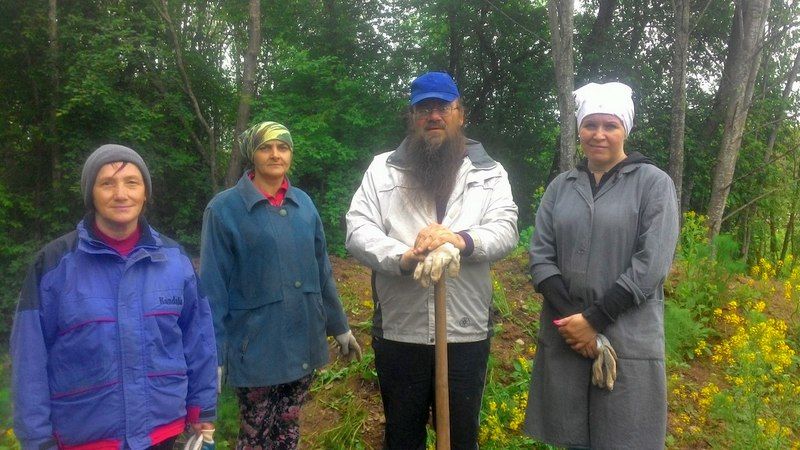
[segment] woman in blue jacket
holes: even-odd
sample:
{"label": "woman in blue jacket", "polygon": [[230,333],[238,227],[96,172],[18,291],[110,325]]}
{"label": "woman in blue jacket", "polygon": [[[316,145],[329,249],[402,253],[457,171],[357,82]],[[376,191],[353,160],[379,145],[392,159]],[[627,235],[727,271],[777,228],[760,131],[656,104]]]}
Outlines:
{"label": "woman in blue jacket", "polygon": [[169,449],[188,423],[197,431],[214,427],[216,398],[216,358],[211,313],[207,299],[198,294],[198,282],[189,258],[175,242],[152,229],[142,216],[146,201],[152,197],[150,174],[143,160],[134,150],[118,145],[103,145],[93,152],[82,167],[81,189],[88,212],[75,230],[49,243],[37,255],[22,286],[11,338],[12,376],[14,399],[14,430],[24,449],[64,448],[69,449]]}
{"label": "woman in blue jacket", "polygon": [[211,200],[204,214],[201,251],[201,280],[212,304],[220,367],[228,384],[236,388],[241,420],[237,448],[291,449],[296,447],[299,436],[299,410],[307,395],[315,370],[328,362],[327,336],[335,336],[343,356],[352,352],[359,358],[361,350],[349,329],[333,278],[321,221],[316,208],[307,194],[290,184],[286,175],[291,165],[294,145],[288,129],[276,122],[262,122],[245,131],[240,138],[242,153],[251,166],[234,187],[220,193]]}

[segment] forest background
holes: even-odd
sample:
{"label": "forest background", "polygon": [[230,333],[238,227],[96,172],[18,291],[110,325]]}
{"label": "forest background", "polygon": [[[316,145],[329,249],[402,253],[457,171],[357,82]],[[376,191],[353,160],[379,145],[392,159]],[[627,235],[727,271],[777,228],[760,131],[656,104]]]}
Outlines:
{"label": "forest background", "polygon": [[84,212],[79,193],[80,168],[87,155],[99,145],[112,142],[130,146],[142,154],[152,172],[154,195],[146,216],[155,227],[197,254],[203,207],[214,194],[239,179],[241,163],[235,138],[249,124],[270,119],[287,125],[296,140],[291,182],[310,194],[322,215],[332,255],[345,256],[343,216],[365,169],[375,154],[394,148],[405,134],[409,82],[425,70],[447,70],[457,81],[467,108],[466,135],[483,142],[492,156],[506,166],[520,211],[520,229],[529,228],[542,189],[556,173],[575,164],[575,140],[569,92],[588,82],[621,81],[633,87],[637,118],[625,150],[642,152],[671,174],[679,189],[682,210],[700,212],[708,218],[694,222],[697,241],[709,238],[725,243],[725,256],[758,268],[763,261],[775,267],[799,251],[795,225],[800,199],[800,2],[796,0],[593,0],[574,3],[562,0],[360,0],[206,1],[146,0],[42,1],[2,0],[0,8],[0,287],[0,343],[7,339],[18,289],[30,259],[45,242],[73,228]]}

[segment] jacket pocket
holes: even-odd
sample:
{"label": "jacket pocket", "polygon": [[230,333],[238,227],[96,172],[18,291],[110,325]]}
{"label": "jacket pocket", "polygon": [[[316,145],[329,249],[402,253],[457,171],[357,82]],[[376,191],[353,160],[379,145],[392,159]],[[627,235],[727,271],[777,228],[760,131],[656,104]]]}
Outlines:
{"label": "jacket pocket", "polygon": [[297,292],[289,296],[284,300],[283,304],[279,306],[282,316],[282,327],[284,336],[305,336],[309,330],[315,327],[320,323],[325,324],[325,314],[320,290],[316,288],[310,283],[305,286],[299,287]]}
{"label": "jacket pocket", "polygon": [[604,333],[611,343],[620,358],[625,359],[652,359],[661,360],[665,358],[663,312],[664,305],[662,300],[654,299],[648,299],[639,305],[628,310],[606,329]]}
{"label": "jacket pocket", "polygon": [[73,392],[79,392],[92,387],[106,384],[117,380],[119,375],[119,337],[117,331],[117,320],[114,306],[116,302],[115,298],[94,297],[64,300],[59,304],[58,321],[58,332],[50,350],[49,364],[51,371],[51,392],[55,395]]}
{"label": "jacket pocket", "polygon": [[259,341],[269,340],[273,335],[271,331],[271,326],[273,322],[270,317],[266,314],[266,307],[254,308],[241,309],[234,312],[234,317],[233,322],[237,324],[236,329],[230,333],[232,346],[229,350],[229,357],[235,359],[236,363],[243,363],[248,350],[252,350],[252,347],[258,347]]}
{"label": "jacket pocket", "polygon": [[230,292],[230,309],[237,310],[246,310],[259,308],[272,303],[276,303],[283,300],[283,296],[281,286],[280,268],[276,267],[271,270],[278,273],[256,271],[240,274],[239,290],[235,286]]}
{"label": "jacket pocket", "polygon": [[259,294],[257,292],[250,295],[231,295],[229,308],[232,310],[237,310],[241,311],[258,309],[270,304],[281,302],[283,300],[283,296],[279,294],[277,295],[270,295],[267,293],[263,292]]}
{"label": "jacket pocket", "polygon": [[186,403],[186,399],[188,391],[188,378],[185,371],[166,371],[162,372],[148,373],[149,389],[150,399],[148,402],[148,415],[151,419],[153,423],[162,424],[168,423],[185,414]]}
{"label": "jacket pocket", "polygon": [[304,289],[304,295],[309,312],[309,320],[313,321],[317,320],[324,324],[326,323],[327,317],[321,293],[319,289],[314,290],[310,288],[308,289]]}
{"label": "jacket pocket", "polygon": [[75,445],[112,438],[123,435],[125,422],[121,407],[123,403],[121,386],[115,383],[107,386],[99,386],[86,391],[53,396],[51,400],[51,418],[54,432],[63,445]]}
{"label": "jacket pocket", "polygon": [[183,345],[183,332],[179,324],[179,320],[182,314],[184,301],[182,289],[168,289],[149,292],[143,296],[143,329],[145,330],[144,343],[147,349],[149,357],[148,366],[148,371],[175,370],[185,370],[186,366]]}

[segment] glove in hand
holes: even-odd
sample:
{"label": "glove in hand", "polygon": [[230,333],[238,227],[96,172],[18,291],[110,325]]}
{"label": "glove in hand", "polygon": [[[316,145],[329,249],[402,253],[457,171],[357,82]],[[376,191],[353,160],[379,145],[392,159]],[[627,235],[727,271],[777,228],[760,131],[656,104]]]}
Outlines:
{"label": "glove in hand", "polygon": [[460,270],[460,251],[452,244],[448,242],[430,252],[426,257],[424,261],[417,264],[414,273],[414,278],[422,287],[426,288],[440,279],[446,269],[448,277],[458,277]]}
{"label": "glove in hand", "polygon": [[184,446],[184,450],[215,450],[215,443],[213,439],[214,429],[210,428],[211,429],[204,429],[201,431],[191,435]]}
{"label": "glove in hand", "polygon": [[361,360],[362,356],[362,351],[352,332],[349,329],[348,332],[335,336],[335,339],[339,345],[339,349],[340,355],[353,357],[358,360]]}
{"label": "glove in hand", "polygon": [[617,377],[617,354],[606,337],[602,334],[597,333],[596,340],[598,355],[594,361],[592,368],[592,384],[602,389],[612,390]]}

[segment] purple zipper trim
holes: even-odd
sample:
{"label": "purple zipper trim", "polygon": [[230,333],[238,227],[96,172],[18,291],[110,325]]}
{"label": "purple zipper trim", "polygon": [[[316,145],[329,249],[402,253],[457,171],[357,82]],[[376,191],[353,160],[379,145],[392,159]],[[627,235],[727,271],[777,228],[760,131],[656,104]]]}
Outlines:
{"label": "purple zipper trim", "polygon": [[115,385],[119,383],[119,380],[109,382],[105,383],[88,387],[66,392],[56,394],[51,396],[51,399],[57,399],[84,393],[91,391],[97,390]]}
{"label": "purple zipper trim", "polygon": [[72,326],[58,333],[59,336],[62,336],[71,332],[78,328],[79,328],[92,323],[113,323],[117,320],[113,318],[98,318],[91,320],[85,321]]}

